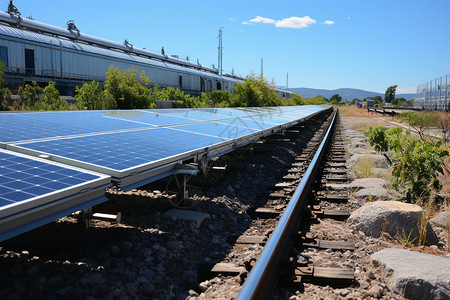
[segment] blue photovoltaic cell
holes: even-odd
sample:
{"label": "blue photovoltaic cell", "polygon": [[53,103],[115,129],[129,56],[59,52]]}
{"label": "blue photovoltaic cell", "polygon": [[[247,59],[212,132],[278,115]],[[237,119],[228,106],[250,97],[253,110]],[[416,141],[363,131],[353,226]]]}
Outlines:
{"label": "blue photovoltaic cell", "polygon": [[129,114],[130,111],[123,111],[123,113],[115,113],[109,117],[114,118],[119,120],[123,120],[123,122],[135,122],[138,124],[147,124],[153,126],[163,126],[181,124],[196,122],[203,121],[199,119],[186,118],[179,116],[174,116],[166,114],[161,113],[157,111],[148,111],[140,110],[133,114]]}
{"label": "blue photovoltaic cell", "polygon": [[20,146],[30,149],[64,157],[71,159],[120,171],[124,170],[194,150],[208,147],[226,141],[226,139],[167,128],[157,128],[144,130],[74,138],[21,144]]}
{"label": "blue photovoltaic cell", "polygon": [[279,125],[279,124],[268,122],[263,121],[265,120],[260,120],[257,118],[248,117],[246,118],[238,118],[218,121],[218,123],[228,125],[240,126],[245,127],[258,131],[262,131]]}
{"label": "blue photovoltaic cell", "polygon": [[228,139],[237,139],[248,135],[254,133],[258,131],[257,129],[253,129],[247,126],[240,125],[238,126],[231,124],[224,124],[217,122],[209,122],[205,123],[199,123],[186,125],[182,125],[170,127],[170,129],[183,130],[188,132],[192,132],[204,134],[218,137]]}
{"label": "blue photovoltaic cell", "polygon": [[[60,161],[117,176],[127,176],[132,172],[142,170],[142,165],[151,168],[155,162],[197,150],[205,151],[219,147],[226,143],[239,143],[239,138],[256,137],[264,131],[295,121],[327,108],[323,106],[296,106],[298,107],[230,108],[174,109],[107,111],[47,112],[19,113],[5,113],[0,115],[1,142],[20,147],[15,149],[28,153],[26,149],[60,157]],[[113,170],[118,172],[108,172]]]}
{"label": "blue photovoltaic cell", "polygon": [[0,153],[0,212],[2,207],[38,197],[43,197],[77,185],[84,184],[101,178],[100,176],[56,165],[32,158],[30,158],[1,150]]}
{"label": "blue photovoltaic cell", "polygon": [[139,124],[113,118],[108,114],[104,112],[83,112],[46,112],[24,113],[6,113],[0,114],[0,127],[2,131],[0,138],[0,142],[8,143],[8,142],[58,137],[108,131],[133,129],[150,127],[152,125]]}

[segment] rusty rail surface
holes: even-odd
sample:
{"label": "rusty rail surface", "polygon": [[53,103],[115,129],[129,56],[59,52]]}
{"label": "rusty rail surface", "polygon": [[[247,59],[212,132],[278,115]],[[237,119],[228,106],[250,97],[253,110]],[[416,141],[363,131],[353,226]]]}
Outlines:
{"label": "rusty rail surface", "polygon": [[336,109],[326,133],[320,145],[287,206],[278,223],[251,272],[245,282],[237,298],[238,300],[249,299],[271,299],[275,291],[278,281],[281,265],[283,261],[287,261],[294,238],[301,222],[302,212],[306,209],[308,204],[307,197],[311,190],[318,170],[325,156],[333,134],[338,113]]}

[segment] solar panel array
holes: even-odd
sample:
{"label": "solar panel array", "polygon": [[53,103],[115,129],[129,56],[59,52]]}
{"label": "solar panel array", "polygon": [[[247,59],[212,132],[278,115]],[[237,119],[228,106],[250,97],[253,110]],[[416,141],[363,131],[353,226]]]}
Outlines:
{"label": "solar panel array", "polygon": [[174,109],[111,111],[32,112],[10,113],[0,113],[0,147],[9,150],[0,152],[0,221],[9,216],[78,194],[83,187],[97,188],[111,182],[111,178],[130,186],[144,183],[174,172],[176,164],[185,160],[205,156],[209,159],[267,135],[274,133],[328,108],[324,106],[300,106],[294,107],[198,109]]}
{"label": "solar panel array", "polygon": [[[112,184],[110,176],[68,166],[38,158],[0,149],[0,241],[24,232],[28,230],[52,221],[57,218],[99,203],[104,201],[104,189]],[[65,210],[69,212],[64,214]]]}

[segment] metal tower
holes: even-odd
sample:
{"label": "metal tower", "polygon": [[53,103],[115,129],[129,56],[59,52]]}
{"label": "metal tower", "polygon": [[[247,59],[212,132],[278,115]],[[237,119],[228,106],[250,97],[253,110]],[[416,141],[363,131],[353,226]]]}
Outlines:
{"label": "metal tower", "polygon": [[263,58],[261,58],[261,71],[260,76],[263,77]]}
{"label": "metal tower", "polygon": [[286,90],[288,90],[288,77],[289,79],[288,74],[287,72],[286,81]]}
{"label": "metal tower", "polygon": [[222,37],[222,31],[223,27],[219,27],[219,34],[218,39],[219,37],[218,55],[218,69],[219,75],[222,75],[222,66],[223,54]]}

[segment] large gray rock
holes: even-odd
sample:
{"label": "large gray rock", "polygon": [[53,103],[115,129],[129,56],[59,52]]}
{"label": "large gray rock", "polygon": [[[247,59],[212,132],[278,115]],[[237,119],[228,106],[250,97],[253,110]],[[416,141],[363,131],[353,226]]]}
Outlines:
{"label": "large gray rock", "polygon": [[390,248],[374,253],[371,257],[371,262],[376,266],[381,266],[383,273],[383,278],[393,291],[400,294],[409,299],[450,299],[450,258],[443,257],[425,254],[402,249]]}
{"label": "large gray rock", "polygon": [[370,188],[365,188],[358,191],[354,194],[354,197],[360,199],[370,198],[371,200],[375,200],[384,199],[388,197],[388,190],[382,187],[372,187]]}
{"label": "large gray rock", "polygon": [[388,183],[386,180],[379,178],[360,178],[362,179],[357,179],[350,183],[349,186],[351,188],[367,188],[382,187],[386,187]]}
{"label": "large gray rock", "polygon": [[338,190],[343,189],[352,189],[359,188],[363,189],[368,188],[386,187],[388,183],[386,180],[379,178],[360,178],[362,179],[357,179],[349,183],[339,184],[341,183],[335,184],[332,183],[328,184],[327,182],[327,187]]}
{"label": "large gray rock", "polygon": [[[422,211],[421,207],[417,205],[404,203],[397,201],[377,201],[375,202],[367,203],[360,208],[352,212],[352,213],[347,222],[355,225],[356,229],[363,231],[366,235],[378,238],[382,232],[386,232],[395,237],[405,238],[410,236],[409,240],[411,241],[415,238],[417,242],[419,238],[419,227],[422,215]],[[427,241],[433,244],[437,244],[437,239],[430,225],[427,223]]]}
{"label": "large gray rock", "polygon": [[430,220],[430,222],[441,227],[446,228],[444,227],[450,228],[450,215],[449,211],[443,211]]}

